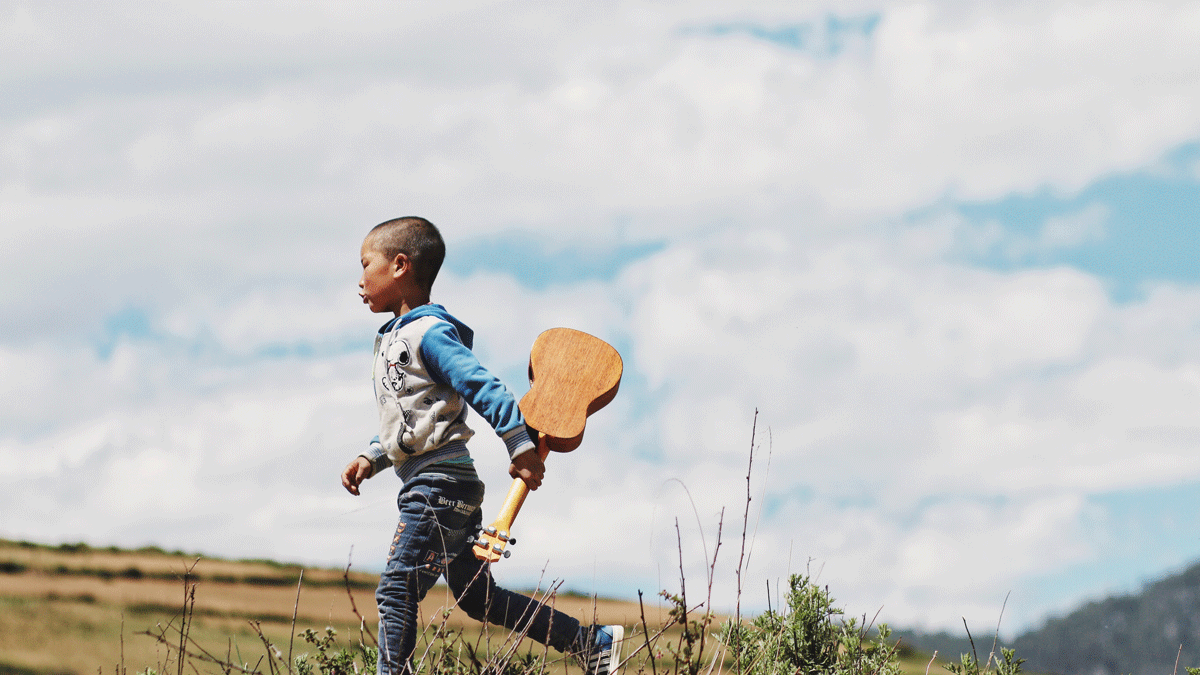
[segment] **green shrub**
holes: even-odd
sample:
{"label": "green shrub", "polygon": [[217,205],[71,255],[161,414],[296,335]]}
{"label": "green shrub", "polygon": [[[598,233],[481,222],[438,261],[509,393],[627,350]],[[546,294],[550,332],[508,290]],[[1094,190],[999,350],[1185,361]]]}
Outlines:
{"label": "green shrub", "polygon": [[[1001,648],[1001,658],[994,660],[994,654],[990,654],[987,662],[981,667],[976,657],[972,654],[961,654],[961,663],[956,664],[952,663],[947,664],[946,668],[956,675],[988,675],[992,673],[993,659],[995,667],[994,675],[1018,675],[1022,672],[1021,667],[1025,660],[1015,658],[1015,650],[1008,648]],[[1189,675],[1200,675],[1199,673]]]}
{"label": "green shrub", "polygon": [[355,662],[356,654],[347,648],[334,649],[336,632],[332,627],[326,627],[324,635],[320,635],[311,629],[305,629],[300,635],[306,642],[315,646],[317,650],[315,654],[301,654],[295,658],[295,671],[297,675],[375,675],[376,669],[377,652],[374,647],[362,646],[363,670],[359,670]]}
{"label": "green shrub", "polygon": [[869,628],[853,619],[840,621],[844,611],[835,607],[827,589],[813,584],[807,575],[792,575],[789,580],[786,611],[767,611],[749,623],[737,624],[731,621],[723,625],[718,637],[726,647],[735,672],[746,675],[792,675],[799,673],[818,675],[840,675],[861,674],[894,675],[899,672],[899,660],[895,644],[888,645],[889,630],[885,624],[880,626],[877,638],[869,637]]}

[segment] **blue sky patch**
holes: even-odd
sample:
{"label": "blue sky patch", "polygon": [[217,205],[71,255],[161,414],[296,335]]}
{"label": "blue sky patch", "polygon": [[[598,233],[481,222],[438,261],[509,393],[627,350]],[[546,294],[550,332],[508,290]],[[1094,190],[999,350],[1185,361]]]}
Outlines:
{"label": "blue sky patch", "polygon": [[770,25],[748,21],[718,23],[705,26],[685,28],[679,32],[687,37],[697,35],[719,38],[734,36],[745,36],[792,50],[833,57],[840,55],[851,41],[871,38],[881,18],[878,14],[861,17],[841,17],[830,15],[821,22],[808,22],[786,23]]}
{"label": "blue sky patch", "polygon": [[142,308],[128,307],[105,318],[102,333],[95,346],[100,358],[107,360],[120,342],[127,339],[140,340],[148,339],[154,335],[149,316]]}
{"label": "blue sky patch", "polygon": [[611,281],[627,266],[662,250],[667,246],[665,241],[616,244],[606,248],[594,242],[582,242],[558,245],[546,243],[543,238],[523,233],[512,233],[492,238],[483,238],[456,244],[446,260],[446,268],[464,277],[479,272],[496,272],[510,275],[525,287],[541,290],[558,285],[567,285],[590,281]]}
{"label": "blue sky patch", "polygon": [[1012,194],[995,201],[959,203],[951,207],[969,222],[975,240],[961,242],[959,254],[973,263],[1000,270],[1067,265],[1095,275],[1108,283],[1115,301],[1137,300],[1148,282],[1200,284],[1200,176],[1196,175],[1200,159],[1200,143],[1189,143],[1168,154],[1160,166],[1131,173],[1116,174],[1097,180],[1075,195],[1059,195],[1046,188],[1031,194]]}
{"label": "blue sky patch", "polygon": [[274,360],[285,359],[313,359],[334,357],[346,354],[363,354],[370,357],[373,346],[373,336],[330,336],[325,339],[316,341],[277,342],[261,346],[250,355],[252,359]]}
{"label": "blue sky patch", "polygon": [[1031,580],[1026,584],[1025,594],[1071,610],[1081,604],[1080,597],[1098,601],[1116,595],[1136,593],[1145,585],[1180,571],[1200,555],[1200,524],[1193,516],[1200,508],[1200,482],[1180,485],[1115,492],[1091,496],[1088,500],[1091,512],[1084,524],[1085,535],[1089,541],[1098,542],[1096,554],[1087,556],[1086,560]]}

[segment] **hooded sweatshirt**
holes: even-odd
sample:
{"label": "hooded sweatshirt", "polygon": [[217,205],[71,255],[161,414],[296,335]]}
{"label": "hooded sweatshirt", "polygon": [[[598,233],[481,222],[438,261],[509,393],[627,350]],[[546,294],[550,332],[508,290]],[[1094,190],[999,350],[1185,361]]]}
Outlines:
{"label": "hooded sweatshirt", "polygon": [[380,434],[372,441],[370,451],[362,453],[372,464],[375,474],[390,464],[404,481],[432,464],[449,461],[470,461],[465,442],[475,434],[466,422],[468,405],[489,423],[504,442],[511,458],[534,448],[515,398],[503,383],[480,364],[472,351],[473,331],[438,304],[425,304],[385,323],[376,335],[372,378],[380,417]]}

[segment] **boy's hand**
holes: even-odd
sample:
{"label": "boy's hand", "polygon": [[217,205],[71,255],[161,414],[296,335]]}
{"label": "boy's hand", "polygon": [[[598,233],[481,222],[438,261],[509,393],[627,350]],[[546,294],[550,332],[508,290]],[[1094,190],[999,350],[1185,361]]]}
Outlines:
{"label": "boy's hand", "polygon": [[544,475],[544,462],[539,456],[537,448],[522,453],[512,460],[509,471],[511,478],[521,478],[530,490],[536,490],[541,485]]}
{"label": "boy's hand", "polygon": [[352,495],[359,495],[359,485],[366,479],[370,477],[373,472],[370,462],[364,457],[360,456],[349,463],[342,475],[342,484]]}

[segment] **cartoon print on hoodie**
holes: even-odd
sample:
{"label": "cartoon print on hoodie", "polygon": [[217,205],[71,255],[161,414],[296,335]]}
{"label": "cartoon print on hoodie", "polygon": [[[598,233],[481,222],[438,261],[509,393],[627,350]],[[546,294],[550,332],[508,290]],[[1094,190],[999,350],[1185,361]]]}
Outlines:
{"label": "cartoon print on hoodie", "polygon": [[[412,359],[410,346],[405,339],[394,339],[388,343],[385,353],[386,365],[385,373],[381,379],[382,386],[394,394],[396,407],[400,410],[404,423],[404,428],[397,431],[397,445],[406,454],[411,455],[416,451],[402,441],[406,430],[412,427],[412,411],[404,409],[401,403],[401,396],[406,393],[405,381],[406,375],[404,368],[410,364]],[[385,401],[385,397],[380,396],[381,403]],[[407,393],[411,393],[410,387]]]}

